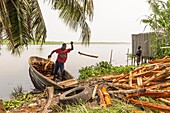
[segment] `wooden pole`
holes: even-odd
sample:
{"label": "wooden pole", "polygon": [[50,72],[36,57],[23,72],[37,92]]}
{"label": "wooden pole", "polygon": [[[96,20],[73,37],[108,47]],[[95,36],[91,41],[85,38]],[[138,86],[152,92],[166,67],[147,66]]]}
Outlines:
{"label": "wooden pole", "polygon": [[112,62],[112,56],[113,50],[111,50],[110,61],[110,65]]}
{"label": "wooden pole", "polygon": [[127,67],[128,65],[128,61],[129,53],[129,49],[128,47],[127,54]]}

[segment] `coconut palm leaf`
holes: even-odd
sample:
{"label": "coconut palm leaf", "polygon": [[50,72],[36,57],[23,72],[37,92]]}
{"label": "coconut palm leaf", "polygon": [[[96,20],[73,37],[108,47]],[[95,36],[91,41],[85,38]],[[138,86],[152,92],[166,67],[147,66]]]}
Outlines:
{"label": "coconut palm leaf", "polygon": [[[42,45],[44,41],[45,43],[46,33],[46,29],[42,14],[37,0],[0,0],[0,36],[2,40],[7,40],[8,49],[13,53],[17,53],[18,54],[23,50],[24,46],[26,46],[31,43],[36,43],[41,42]],[[47,1],[51,4],[53,9],[58,10],[60,14],[59,17],[64,20],[65,23],[72,29],[76,31],[80,28],[81,30],[81,34],[80,38],[82,39],[82,43],[89,44],[91,35],[91,31],[87,22],[87,20],[92,21],[93,17],[93,0],[45,0]]]}
{"label": "coconut palm leaf", "polygon": [[[8,39],[10,42],[10,44],[8,44],[12,47],[10,48],[14,48],[14,42],[12,34],[10,21],[7,8],[6,6],[7,2],[8,1],[0,0],[0,16],[1,20],[0,18],[1,24],[1,35],[4,34],[4,36],[8,37]],[[9,2],[8,5],[10,6]]]}
{"label": "coconut palm leaf", "polygon": [[7,46],[8,44],[8,49],[14,53],[18,54],[23,50],[24,46],[26,46],[32,42],[37,42],[37,44],[40,40],[43,43],[45,41],[46,35],[46,29],[44,21],[40,10],[38,2],[35,0],[36,1],[30,0],[6,0],[6,2],[3,2],[3,0],[0,0],[4,5],[1,5],[0,7],[4,6],[5,7],[0,13],[4,14],[2,16],[3,33],[5,34],[5,40],[9,40]]}
{"label": "coconut palm leaf", "polygon": [[93,1],[91,0],[45,0],[47,1],[51,4],[53,9],[58,10],[59,10],[59,16],[66,24],[67,25],[72,29],[76,31],[77,31],[79,27],[81,30],[81,34],[80,38],[84,44],[89,44],[91,35],[91,31],[87,22],[87,18],[90,21],[92,21],[93,17]]}

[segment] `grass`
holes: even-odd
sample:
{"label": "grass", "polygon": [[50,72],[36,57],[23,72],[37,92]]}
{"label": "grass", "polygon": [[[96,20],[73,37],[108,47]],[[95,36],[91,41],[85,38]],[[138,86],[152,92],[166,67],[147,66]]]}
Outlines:
{"label": "grass", "polygon": [[13,90],[10,95],[11,98],[16,98],[24,94],[24,91],[22,86],[18,86],[15,88],[13,88]]}
{"label": "grass", "polygon": [[113,103],[111,107],[103,108],[101,108],[99,104],[99,107],[92,107],[88,104],[83,103],[72,106],[71,105],[67,105],[65,110],[64,110],[60,112],[67,113],[133,113],[135,111],[140,111],[140,113],[145,113],[147,112],[143,111],[139,108],[134,106],[135,105],[128,104],[117,99],[115,99],[114,98]]}
{"label": "grass", "polygon": [[20,107],[20,106],[29,101],[30,101],[31,97],[32,98],[34,97],[32,95],[27,93],[25,94],[24,95],[24,91],[22,86],[18,86],[15,88],[13,88],[13,90],[10,96],[11,98],[11,100],[7,101],[3,101],[4,107],[5,105],[6,110],[8,110]]}

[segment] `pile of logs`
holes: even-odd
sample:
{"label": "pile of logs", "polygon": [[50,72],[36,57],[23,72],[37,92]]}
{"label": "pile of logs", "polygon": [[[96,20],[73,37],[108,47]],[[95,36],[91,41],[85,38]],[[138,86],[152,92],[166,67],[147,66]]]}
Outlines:
{"label": "pile of logs", "polygon": [[49,75],[47,74],[52,75],[54,64],[51,62],[35,62],[32,64],[35,69],[44,75]]}
{"label": "pile of logs", "polygon": [[[100,105],[105,107],[107,105],[107,101],[105,99],[105,95],[109,95],[110,97],[114,97],[120,95],[122,95],[118,97],[125,101],[139,107],[146,108],[144,107],[154,110],[162,111],[166,113],[170,113],[170,103],[170,57],[165,57],[162,59],[157,60],[153,61],[150,61],[150,64],[136,68],[136,69],[126,74],[116,75],[118,76],[113,75],[107,76],[102,77],[103,82],[104,81],[108,91],[105,90],[105,93],[102,93],[101,89],[98,88],[98,96],[100,99]],[[163,102],[167,105],[165,105],[154,103],[138,100],[137,98],[141,97],[139,96],[144,96],[149,97]],[[95,87],[93,92],[94,94],[97,88],[97,87]]]}

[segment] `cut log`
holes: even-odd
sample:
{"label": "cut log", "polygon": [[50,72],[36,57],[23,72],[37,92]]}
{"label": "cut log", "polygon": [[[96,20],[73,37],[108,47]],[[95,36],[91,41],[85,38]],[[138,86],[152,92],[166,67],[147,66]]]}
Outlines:
{"label": "cut log", "polygon": [[134,74],[132,75],[135,77],[150,76],[152,73],[153,75],[152,71],[145,71],[145,72]]}
{"label": "cut log", "polygon": [[138,86],[142,86],[142,78],[141,77],[137,77],[137,84]]}
{"label": "cut log", "polygon": [[155,81],[162,81],[166,79],[166,78],[170,76],[170,71],[168,71],[168,72],[164,74],[161,76],[156,77],[154,80]]}
{"label": "cut log", "polygon": [[0,100],[0,113],[6,113],[6,110],[3,104],[2,100]]}
{"label": "cut log", "polygon": [[170,92],[170,90],[152,90],[148,89],[145,91],[150,92],[160,92],[161,93]]}
{"label": "cut log", "polygon": [[93,91],[92,95],[92,99],[95,99],[96,92],[98,87],[98,84],[96,84]]}
{"label": "cut log", "polygon": [[106,108],[106,104],[104,98],[102,91],[99,89],[98,90],[98,95],[100,99],[100,107],[102,107]]}
{"label": "cut log", "polygon": [[136,71],[138,74],[139,70],[141,70],[145,68],[146,67],[139,67],[135,69],[136,70],[130,71],[134,74]]}
{"label": "cut log", "polygon": [[136,93],[134,94],[141,92],[145,92],[147,90],[143,88],[139,89],[138,89],[124,90],[112,91],[108,91],[108,93],[113,95],[116,94],[131,94]]}
{"label": "cut log", "polygon": [[119,87],[125,89],[135,89],[136,87],[131,86],[128,84],[122,84],[116,83],[114,84],[110,83],[106,83],[108,86],[113,87]]}
{"label": "cut log", "polygon": [[141,108],[146,107],[152,110],[156,110],[161,111],[165,113],[170,113],[170,107],[168,106],[164,106],[160,104],[157,104],[149,102],[142,101],[133,99],[128,99],[128,103],[129,102],[134,105],[139,107],[143,107]]}
{"label": "cut log", "polygon": [[165,57],[161,59],[169,59],[170,57],[170,56],[165,56]]}
{"label": "cut log", "polygon": [[168,63],[164,63],[162,64],[166,66],[164,67],[170,67],[170,63],[169,62]]}
{"label": "cut log", "polygon": [[98,58],[98,56],[86,54],[81,52],[77,52],[81,55],[88,56],[89,57]]}
{"label": "cut log", "polygon": [[106,75],[108,76],[103,76],[102,79],[106,81],[111,79],[115,79],[121,77],[123,75]]}
{"label": "cut log", "polygon": [[151,64],[158,63],[163,63],[170,62],[170,59],[168,58],[166,59],[161,59],[149,61],[147,62]]}
{"label": "cut log", "polygon": [[132,72],[130,72],[129,77],[129,84],[132,88],[132,81],[133,77]]}
{"label": "cut log", "polygon": [[170,105],[170,101],[166,99],[162,98],[158,98],[158,100],[163,102],[167,104],[168,105]]}
{"label": "cut log", "polygon": [[157,78],[158,77],[162,76],[168,73],[169,67],[168,69],[164,69],[164,70],[160,72],[155,75],[154,75],[147,80],[148,81],[143,82],[143,85],[141,86],[145,86],[146,85],[151,81]]}
{"label": "cut log", "polygon": [[130,98],[141,96],[148,96],[152,98],[169,98],[170,96],[170,92],[139,92],[137,93],[128,95],[127,97]]}
{"label": "cut log", "polygon": [[52,101],[54,92],[54,88],[52,87],[48,87],[44,90],[46,91],[48,95],[47,102],[42,111],[42,113],[48,113],[48,109]]}
{"label": "cut log", "polygon": [[110,96],[107,91],[105,87],[103,87],[102,90],[103,96],[104,94],[104,99],[106,103],[107,106],[111,106],[112,105]]}
{"label": "cut log", "polygon": [[115,83],[129,75],[130,74],[122,74],[120,77],[112,81],[114,82],[111,83]]}
{"label": "cut log", "polygon": [[166,82],[162,83],[158,83],[154,85],[151,86],[147,86],[147,89],[160,89],[170,86],[170,83],[169,82]]}

